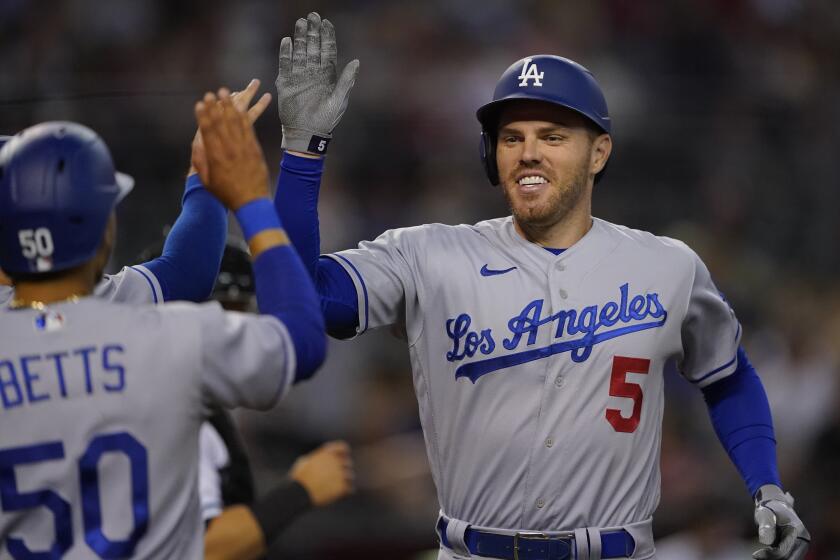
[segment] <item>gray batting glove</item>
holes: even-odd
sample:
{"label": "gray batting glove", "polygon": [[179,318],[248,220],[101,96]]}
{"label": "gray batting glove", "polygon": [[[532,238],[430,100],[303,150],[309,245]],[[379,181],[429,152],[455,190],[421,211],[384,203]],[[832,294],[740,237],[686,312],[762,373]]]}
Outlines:
{"label": "gray batting glove", "polygon": [[282,145],[284,149],[324,155],[334,130],[347,107],[350,93],[358,73],[359,61],[354,60],[347,64],[337,80],[337,50],[334,26],[313,11],[304,19],[297,20],[293,40],[287,36],[282,39],[279,58],[279,73],[276,81],[279,116],[282,124],[283,140]]}
{"label": "gray batting glove", "polygon": [[793,508],[794,500],[790,493],[784,493],[777,485],[763,485],[756,495],[756,506],[754,517],[758,530],[760,543],[767,546],[755,552],[752,556],[758,560],[801,560],[806,554],[811,538],[809,533]]}

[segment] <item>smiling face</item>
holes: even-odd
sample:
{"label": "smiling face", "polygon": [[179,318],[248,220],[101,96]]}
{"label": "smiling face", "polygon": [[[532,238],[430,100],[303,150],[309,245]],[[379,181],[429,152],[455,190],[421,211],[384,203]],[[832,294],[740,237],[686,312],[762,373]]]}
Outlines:
{"label": "smiling face", "polygon": [[506,199],[517,222],[526,227],[548,228],[563,221],[570,213],[585,211],[588,215],[594,176],[604,167],[611,149],[611,140],[608,134],[597,132],[582,115],[569,109],[541,101],[523,100],[509,102],[501,111],[499,120],[496,155],[500,180]]}

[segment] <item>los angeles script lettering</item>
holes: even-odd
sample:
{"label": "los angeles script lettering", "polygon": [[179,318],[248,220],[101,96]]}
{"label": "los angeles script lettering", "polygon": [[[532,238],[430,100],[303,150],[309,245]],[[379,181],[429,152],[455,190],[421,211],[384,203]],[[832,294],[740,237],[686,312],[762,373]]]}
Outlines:
{"label": "los angeles script lettering", "polygon": [[[576,363],[586,360],[590,354],[598,332],[602,329],[612,327],[619,323],[630,324],[647,319],[658,319],[666,317],[667,313],[657,293],[638,294],[630,298],[629,286],[626,282],[619,289],[620,295],[618,301],[610,301],[601,306],[593,305],[578,309],[562,310],[554,314],[543,317],[544,299],[538,299],[530,302],[515,316],[510,319],[507,324],[509,335],[502,340],[502,346],[509,351],[515,351],[525,338],[525,346],[535,345],[540,328],[546,325],[554,325],[554,339],[582,335],[581,346],[571,354]],[[446,320],[446,332],[453,346],[446,354],[447,361],[454,362],[473,357],[478,353],[489,356],[497,347],[491,328],[472,329],[472,318],[468,313],[462,313],[455,318]]]}

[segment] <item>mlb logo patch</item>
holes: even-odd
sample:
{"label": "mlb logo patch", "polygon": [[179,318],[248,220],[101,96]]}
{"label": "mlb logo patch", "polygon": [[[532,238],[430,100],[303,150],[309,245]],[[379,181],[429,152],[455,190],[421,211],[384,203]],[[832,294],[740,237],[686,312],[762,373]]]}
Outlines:
{"label": "mlb logo patch", "polygon": [[35,267],[38,272],[47,272],[52,270],[53,266],[53,261],[51,257],[39,256],[35,262]]}
{"label": "mlb logo patch", "polygon": [[37,314],[35,321],[35,326],[37,331],[52,332],[63,328],[65,320],[62,314],[56,311],[48,311],[50,310]]}

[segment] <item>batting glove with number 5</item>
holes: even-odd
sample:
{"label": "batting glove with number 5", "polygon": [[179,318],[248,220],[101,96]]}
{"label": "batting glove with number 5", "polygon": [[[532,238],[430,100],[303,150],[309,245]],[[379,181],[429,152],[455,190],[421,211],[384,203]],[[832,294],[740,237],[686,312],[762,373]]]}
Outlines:
{"label": "batting glove with number 5", "polygon": [[788,493],[784,493],[777,485],[763,485],[756,495],[756,506],[754,516],[758,529],[760,543],[767,546],[755,552],[752,556],[757,560],[800,560],[805,557],[811,538],[809,533],[793,508],[794,498]]}
{"label": "batting glove with number 5", "polygon": [[281,42],[279,60],[279,72],[276,80],[279,116],[282,124],[284,149],[321,155],[325,153],[333,131],[347,107],[350,93],[358,73],[359,61],[355,59],[346,65],[339,78],[337,78],[337,49],[334,26],[327,19],[323,20],[314,12],[296,21],[294,39],[285,36]]}

